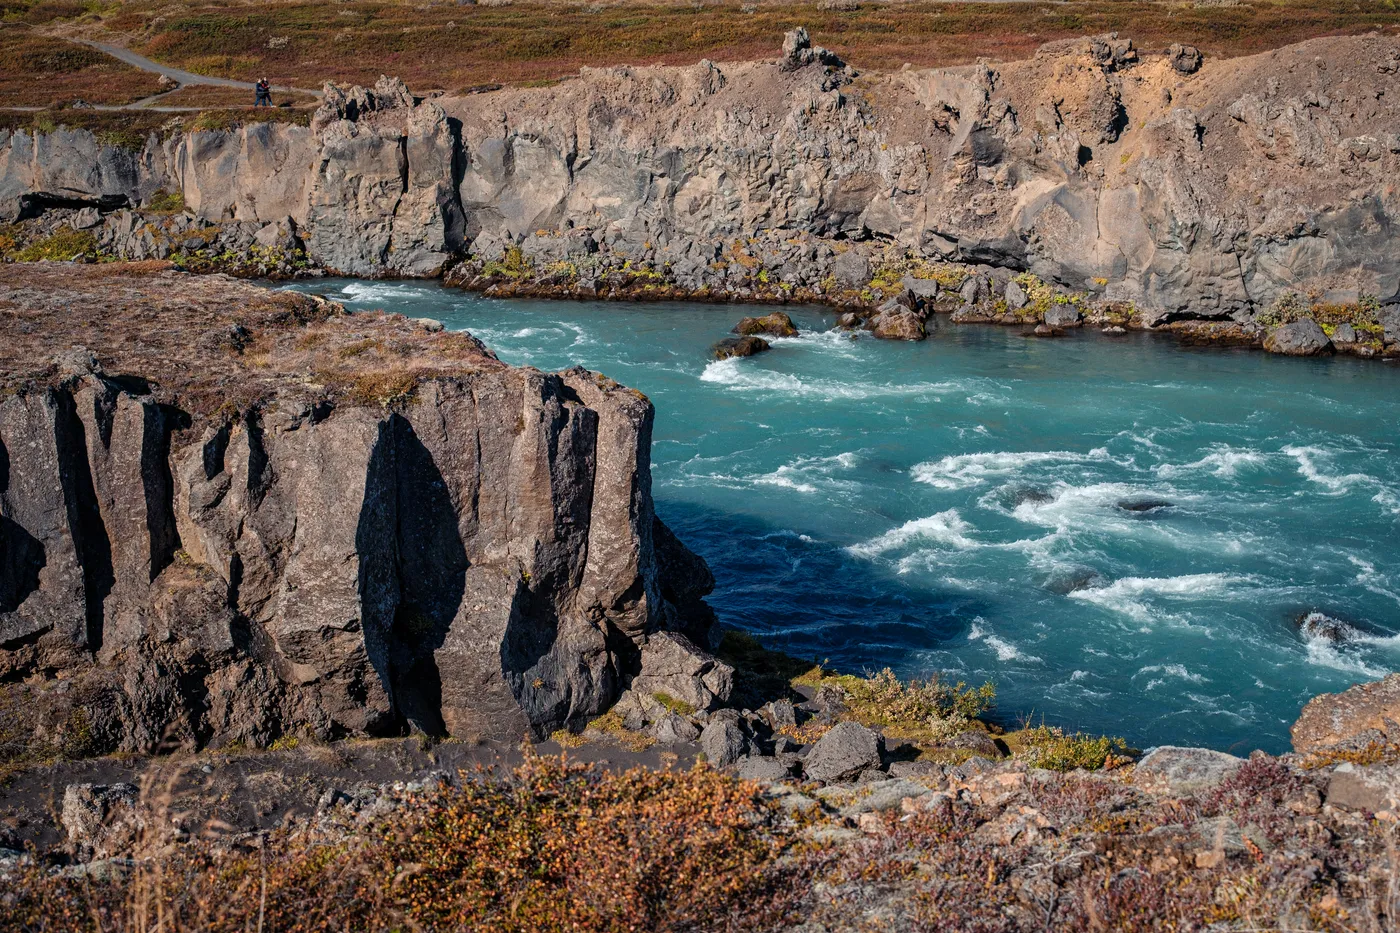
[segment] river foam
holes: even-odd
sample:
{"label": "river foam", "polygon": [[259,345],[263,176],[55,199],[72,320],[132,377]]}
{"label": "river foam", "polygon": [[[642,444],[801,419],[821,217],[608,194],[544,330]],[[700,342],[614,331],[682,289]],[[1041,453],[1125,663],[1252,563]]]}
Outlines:
{"label": "river foam", "polygon": [[[709,599],[723,623],[754,631],[774,646],[855,671],[890,667],[909,677],[945,670],[970,683],[996,682],[1000,715],[1128,736],[1129,741],[1285,750],[1288,724],[1306,699],[1400,667],[1400,442],[1400,369],[1345,360],[1301,362],[1258,355],[1185,351],[1166,341],[1116,341],[1085,331],[1061,341],[1026,341],[1007,329],[949,326],[941,317],[923,344],[850,339],[822,309],[789,309],[802,333],[751,359],[713,361],[709,349],[752,309],[633,303],[499,301],[418,283],[319,281],[302,286],[361,308],[378,307],[471,330],[506,361],[552,370],[582,363],[643,392],[655,404],[652,487],[658,513],[712,568],[718,585]],[[1311,611],[1350,621],[1356,630],[1338,642],[1301,633],[1297,620]]]}

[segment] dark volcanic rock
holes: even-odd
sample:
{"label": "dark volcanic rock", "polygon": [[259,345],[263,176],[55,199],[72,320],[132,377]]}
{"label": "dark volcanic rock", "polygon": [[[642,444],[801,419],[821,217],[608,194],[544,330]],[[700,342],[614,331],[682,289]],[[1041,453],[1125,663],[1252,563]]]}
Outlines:
{"label": "dark volcanic rock", "polygon": [[729,719],[717,719],[706,726],[700,735],[699,740],[708,763],[715,767],[726,767],[738,761],[748,751],[748,741],[740,727]]}
{"label": "dark volcanic rock", "polygon": [[880,767],[883,741],[879,734],[858,723],[846,721],[836,725],[819,740],[804,760],[804,771],[809,778],[827,783],[852,780],[868,769]]}
{"label": "dark volcanic rock", "polygon": [[734,668],[698,648],[682,635],[669,632],[659,632],[649,638],[641,653],[641,670],[632,683],[632,689],[640,693],[666,696],[684,703],[696,710],[707,710],[728,701],[733,687]]}
{"label": "dark volcanic rock", "polygon": [[739,357],[748,357],[770,349],[768,342],[756,336],[744,336],[735,338],[726,338],[718,342],[713,349],[714,358],[718,360]]}
{"label": "dark volcanic rock", "polygon": [[924,321],[914,312],[899,306],[884,310],[871,320],[874,336],[885,339],[916,341],[923,340],[927,335]]}
{"label": "dark volcanic rock", "polygon": [[1080,310],[1072,305],[1053,305],[1044,312],[1044,323],[1052,328],[1072,328],[1081,326],[1083,321],[1083,315]]}
{"label": "dark volcanic rock", "polygon": [[1357,627],[1349,623],[1314,610],[1297,619],[1298,633],[1306,639],[1319,639],[1335,643],[1342,643],[1352,641],[1361,634]]}
{"label": "dark volcanic rock", "polygon": [[[0,665],[6,680],[58,669],[74,684],[66,698],[90,720],[89,752],[152,749],[164,742],[265,745],[283,734],[385,734],[411,729],[465,737],[540,735],[595,715],[610,705],[648,644],[666,644],[664,630],[692,608],[713,583],[708,571],[653,515],[649,469],[652,407],[640,394],[580,369],[550,375],[503,365],[469,335],[430,330],[396,316],[354,315],[313,297],[266,291],[219,277],[197,279],[123,270],[0,267]],[[704,702],[727,693],[727,669],[699,651],[666,682]],[[257,361],[233,349],[202,350],[194,334],[244,329]],[[45,353],[79,319],[92,353]]]}
{"label": "dark volcanic rock", "polygon": [[1193,74],[1200,69],[1203,59],[1201,52],[1196,47],[1174,43],[1168,48],[1167,57],[1174,70],[1185,75]]}
{"label": "dark volcanic rock", "polygon": [[760,334],[777,337],[790,337],[798,335],[798,330],[791,319],[785,312],[775,311],[761,317],[746,317],[740,320],[734,329],[734,333],[744,336],[760,335]]}
{"label": "dark volcanic rock", "polygon": [[1334,349],[1331,341],[1318,323],[1310,318],[1305,319],[1282,325],[1269,332],[1264,341],[1264,349],[1272,353],[1294,356],[1313,356],[1331,353]]}
{"label": "dark volcanic rock", "polygon": [[1119,500],[1116,507],[1122,510],[1135,513],[1148,513],[1173,507],[1173,503],[1166,500],[1149,497],[1138,497]]}
{"label": "dark volcanic rock", "polygon": [[143,827],[138,811],[139,788],[129,783],[98,785],[84,783],[69,785],[63,795],[61,819],[71,850],[80,858],[107,857],[127,850]]}
{"label": "dark volcanic rock", "polygon": [[957,735],[946,744],[952,748],[969,750],[979,756],[994,760],[1005,757],[1006,753],[1002,746],[989,734],[980,730],[967,730]]}

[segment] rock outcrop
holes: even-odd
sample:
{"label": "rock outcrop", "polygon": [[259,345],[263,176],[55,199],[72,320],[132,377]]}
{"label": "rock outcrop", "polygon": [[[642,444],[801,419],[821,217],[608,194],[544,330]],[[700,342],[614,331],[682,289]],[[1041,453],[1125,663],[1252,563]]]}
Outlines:
{"label": "rock outcrop", "polygon": [[1293,356],[1317,356],[1333,352],[1334,348],[1331,341],[1318,323],[1310,318],[1282,325],[1270,331],[1265,337],[1263,347],[1269,352]]}
{"label": "rock outcrop", "polygon": [[[871,284],[873,247],[893,246],[906,255],[1025,271],[1058,286],[1136,308],[1150,326],[1196,317],[1247,322],[1287,293],[1316,295],[1328,302],[1400,298],[1400,263],[1391,247],[1400,138],[1389,130],[1400,95],[1400,54],[1387,36],[1332,37],[1248,57],[1205,60],[1190,46],[1148,51],[1119,36],[1054,42],[1024,61],[863,75],[852,91],[853,73],[799,30],[789,34],[778,61],[669,67],[587,69],[560,85],[418,101],[388,78],[371,89],[331,87],[310,127],[269,124],[152,136],[139,151],[103,144],[89,132],[0,132],[0,215],[13,217],[49,203],[90,204],[104,211],[146,204],[158,190],[180,192],[192,218],[204,224],[281,225],[305,244],[311,263],[354,275],[433,275],[455,256],[474,256],[458,280],[478,287],[525,278],[563,293],[587,295],[640,283],[671,297],[818,297]],[[129,231],[111,240],[125,249],[141,239],[140,224]]]}
{"label": "rock outcrop", "polygon": [[[580,723],[611,705],[656,633],[689,625],[713,578],[654,515],[650,491],[651,404],[638,393],[581,369],[554,374],[504,366],[471,336],[395,316],[347,314],[326,300],[253,288],[229,279],[97,268],[0,266],[0,371],[0,674],[39,676],[36,733],[55,747],[79,734],[95,749],[147,750],[168,742],[265,745],[283,735],[391,734],[409,728],[435,735],[516,737]],[[686,665],[684,639],[664,652],[669,668],[692,673],[711,696],[724,690],[723,671]],[[88,349],[55,351],[80,332]],[[41,686],[55,672],[69,685],[60,691]]]}
{"label": "rock outcrop", "polygon": [[1322,694],[1310,700],[1291,729],[1293,747],[1301,754],[1333,747],[1391,741],[1400,744],[1400,672],[1378,681],[1355,686],[1338,694]]}

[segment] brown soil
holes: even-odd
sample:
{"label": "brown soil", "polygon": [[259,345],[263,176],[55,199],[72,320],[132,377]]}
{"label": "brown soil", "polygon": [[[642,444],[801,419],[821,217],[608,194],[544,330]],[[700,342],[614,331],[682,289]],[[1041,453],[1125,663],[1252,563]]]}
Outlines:
{"label": "brown soil", "polygon": [[805,24],[815,41],[836,51],[860,68],[896,69],[905,61],[921,67],[962,64],[984,57],[1000,60],[1025,58],[1046,41],[1112,31],[1130,36],[1145,48],[1161,48],[1174,41],[1196,43],[1212,56],[1229,56],[1262,51],[1317,36],[1396,28],[1400,23],[1400,9],[1335,0],[1191,4],[1092,0],[974,3],[852,3],[843,10],[830,3],[647,3],[504,2],[473,5],[259,0],[235,4],[134,0],[93,13],[78,4],[8,0],[12,19],[48,33],[80,34],[123,42],[157,61],[200,73],[249,80],[266,74],[276,83],[312,87],[330,79],[370,84],[382,73],[400,76],[416,91],[454,90],[487,84],[545,82],[575,73],[580,67],[619,64],[690,64],[702,58],[731,62],[775,57],[784,30]]}
{"label": "brown soil", "polygon": [[[157,103],[161,106],[242,109],[253,109],[253,92],[244,89],[207,85],[191,85],[162,96]],[[273,93],[274,109],[314,107],[318,104],[316,97],[278,91]]]}
{"label": "brown soil", "polygon": [[107,373],[150,383],[153,391],[198,416],[291,394],[377,405],[409,396],[420,378],[504,367],[478,340],[463,332],[433,332],[399,315],[365,314],[347,315],[339,304],[295,293],[274,291],[224,276],[195,276],[173,272],[165,262],[102,265],[14,264],[0,267],[0,395],[64,378],[54,356],[80,346],[90,350]]}
{"label": "brown soil", "polygon": [[58,39],[40,36],[12,27],[0,27],[0,107],[51,107],[82,100],[92,104],[128,104],[161,91],[157,76],[122,63],[98,51]]}

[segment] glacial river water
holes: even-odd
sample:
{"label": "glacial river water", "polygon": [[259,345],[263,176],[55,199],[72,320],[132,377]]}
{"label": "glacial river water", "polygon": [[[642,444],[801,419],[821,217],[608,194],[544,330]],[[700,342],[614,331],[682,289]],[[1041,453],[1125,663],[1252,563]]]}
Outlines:
{"label": "glacial river water", "polygon": [[[889,666],[905,676],[943,670],[970,682],[996,681],[999,714],[1125,736],[1136,744],[1200,744],[1242,753],[1288,748],[1288,727],[1307,698],[1400,669],[1400,366],[1349,360],[1288,360],[1251,352],[1183,349],[1167,338],[1080,333],[1063,340],[1028,339],[1007,328],[942,325],[922,344],[849,339],[823,308],[789,310],[803,334],[751,359],[713,362],[708,351],[750,307],[491,300],[433,285],[331,280],[297,287],[326,294],[356,309],[382,308],[472,331],[508,362],[553,370],[580,363],[645,392],[655,402],[654,491],[658,512],[713,568],[719,585],[710,600],[724,623],[755,632],[773,646],[856,670]],[[1300,634],[1296,620],[1317,610],[1352,626],[1345,644]]]}

